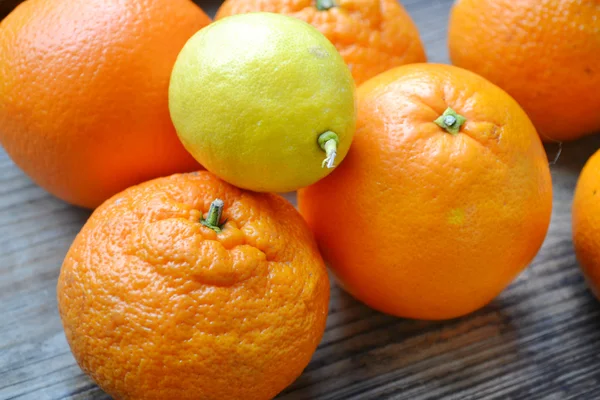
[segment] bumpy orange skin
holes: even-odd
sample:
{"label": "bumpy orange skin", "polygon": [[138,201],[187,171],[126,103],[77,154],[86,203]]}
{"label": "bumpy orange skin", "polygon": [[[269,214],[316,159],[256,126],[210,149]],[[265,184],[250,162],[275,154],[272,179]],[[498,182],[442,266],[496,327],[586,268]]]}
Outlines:
{"label": "bumpy orange skin", "polygon": [[[419,319],[447,319],[464,315],[480,308],[497,296],[533,258],[543,242],[550,220],[552,196],[551,179],[545,152],[532,124],[518,104],[502,90],[475,74],[452,66],[416,64],[390,70],[367,82],[358,89],[358,125],[353,144],[347,157],[330,176],[299,193],[300,210],[314,232],[324,256],[344,287],[353,295],[375,309],[398,316]],[[448,106],[468,119],[456,136],[447,132],[434,123]]]}
{"label": "bumpy orange skin", "polygon": [[[113,197],[96,210],[76,238],[65,259],[58,282],[58,303],[67,339],[78,363],[107,393],[120,400],[179,400],[194,399],[213,400],[236,399],[259,400],[272,398],[299,376],[309,361],[324,332],[329,296],[329,285],[326,270],[310,231],[293,206],[277,195],[243,191],[221,181],[206,171],[157,179],[131,188]],[[223,220],[227,219],[223,232],[218,234],[198,222],[216,197],[225,202]]]}
{"label": "bumpy orange skin", "polygon": [[217,12],[216,19],[236,14],[261,11],[286,14],[303,20],[313,25],[325,35],[336,47],[350,68],[356,83],[359,84],[384,71],[400,65],[426,61],[426,55],[416,26],[403,7],[395,0],[336,0],[336,6],[328,10],[317,10],[315,0],[226,0]]}
{"label": "bumpy orange skin", "polygon": [[544,140],[571,140],[600,130],[600,92],[591,88],[600,88],[600,0],[458,0],[452,10],[449,28],[449,49],[453,64],[473,71],[485,77],[505,90],[515,98],[526,111]]}
{"label": "bumpy orange skin", "polygon": [[17,7],[0,25],[0,142],[16,164],[37,183],[53,194],[73,204],[93,208],[114,194],[133,184],[159,176],[199,169],[198,165],[179,142],[169,116],[167,93],[171,70],[179,52],[189,37],[210,22],[210,18],[190,0],[28,0]]}
{"label": "bumpy orange skin", "polygon": [[600,149],[589,159],[582,171],[576,187],[572,209],[572,220],[573,242],[578,260],[590,287],[596,296],[600,299]]}

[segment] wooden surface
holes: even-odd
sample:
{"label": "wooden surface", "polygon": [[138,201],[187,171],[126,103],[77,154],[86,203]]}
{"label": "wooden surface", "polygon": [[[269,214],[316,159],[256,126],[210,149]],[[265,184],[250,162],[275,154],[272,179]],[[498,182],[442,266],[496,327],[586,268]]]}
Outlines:
{"label": "wooden surface", "polygon": [[[532,264],[509,289],[485,309],[462,319],[438,323],[403,320],[371,311],[334,286],[326,333],[312,361],[300,378],[278,398],[287,400],[324,399],[600,399],[600,305],[587,290],[573,254],[570,232],[570,206],[575,182],[583,163],[600,145],[600,136],[565,145],[560,160],[552,168],[555,204],[551,228],[542,250]],[[56,306],[55,285],[63,257],[72,240],[90,213],[70,206],[46,194],[19,171],[0,149],[0,399],[109,399],[78,368],[65,341]],[[419,26],[431,61],[447,62],[445,29],[451,0],[405,0],[405,5]],[[201,2],[208,12],[214,12],[218,2]],[[547,146],[549,156],[553,157],[558,147]]]}

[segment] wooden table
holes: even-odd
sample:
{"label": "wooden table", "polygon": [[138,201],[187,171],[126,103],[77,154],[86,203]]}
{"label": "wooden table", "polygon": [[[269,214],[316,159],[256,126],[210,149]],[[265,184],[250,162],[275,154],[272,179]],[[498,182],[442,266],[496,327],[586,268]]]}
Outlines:
{"label": "wooden table", "polygon": [[[370,310],[334,286],[326,333],[312,361],[301,377],[277,398],[289,400],[312,399],[520,399],[600,399],[600,305],[587,290],[573,254],[570,230],[570,205],[576,179],[584,162],[600,145],[600,136],[565,145],[558,163],[551,168],[554,182],[554,210],[551,228],[543,248],[533,263],[514,284],[489,306],[467,317],[451,321],[434,323],[398,319]],[[108,399],[78,368],[67,346],[57,311],[55,286],[63,256],[90,212],[72,207],[54,198],[32,183],[0,149],[0,399]],[[405,0],[404,4],[418,24],[432,62],[447,62],[446,38],[447,16],[452,0]],[[200,1],[207,12],[214,13],[219,1]],[[558,146],[546,146],[550,157],[554,156]]]}

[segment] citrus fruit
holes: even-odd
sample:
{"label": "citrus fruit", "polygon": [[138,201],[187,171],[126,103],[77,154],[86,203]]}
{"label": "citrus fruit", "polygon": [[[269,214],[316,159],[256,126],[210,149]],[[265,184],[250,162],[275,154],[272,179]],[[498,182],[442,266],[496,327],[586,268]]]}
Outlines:
{"label": "citrus fruit", "polygon": [[400,65],[426,61],[426,55],[416,26],[402,5],[396,0],[373,1],[369,0],[250,0],[226,0],[217,12],[216,20],[232,15],[258,11],[279,13],[295,17],[305,21],[316,27],[321,32],[333,43],[349,67],[357,85],[386,70]]}
{"label": "citrus fruit", "polygon": [[550,173],[545,152],[533,126],[524,112],[512,98],[499,88],[471,72],[447,65],[413,64],[392,69],[364,83],[357,91],[358,110],[357,129],[354,142],[345,161],[330,176],[299,192],[298,202],[302,214],[315,234],[323,255],[344,288],[357,298],[375,309],[398,316],[419,319],[446,319],[464,315],[485,305],[501,292],[532,259],[542,244],[550,221],[552,194]]}
{"label": "citrus fruit", "polygon": [[198,165],[180,143],[170,120],[167,97],[170,74],[177,55],[189,37],[211,21],[201,9],[188,0],[29,0],[20,5],[0,23],[0,142],[14,162],[34,181],[53,194],[73,204],[93,208],[112,195],[131,185],[154,177],[198,169]]}
{"label": "citrus fruit", "polygon": [[67,339],[78,364],[114,399],[179,399],[270,399],[292,382],[306,366],[323,334],[328,307],[329,285],[325,267],[308,228],[293,206],[277,195],[246,192],[223,182],[207,171],[194,174],[181,174],[153,180],[128,189],[108,200],[95,211],[76,238],[65,259],[58,282],[58,304]]}
{"label": "citrus fruit", "polygon": [[347,67],[333,45],[312,26],[295,18],[269,13],[251,13],[222,19],[201,30],[187,42],[176,61],[169,91],[169,104],[172,118],[179,136],[187,150],[206,168],[228,182],[239,187],[256,191],[277,192],[291,191],[313,183],[324,176],[345,157],[353,136],[355,125],[354,83]]}
{"label": "citrus fruit", "polygon": [[575,192],[572,209],[572,217],[573,241],[577,258],[591,288],[596,296],[600,299],[600,149],[590,158],[584,167],[579,178]]}
{"label": "citrus fruit", "polygon": [[449,28],[449,49],[453,64],[473,71],[487,78],[505,90],[515,98],[528,114],[544,140],[569,140],[600,131],[600,93],[590,88],[600,87],[600,1],[568,0],[458,0],[452,10]]}

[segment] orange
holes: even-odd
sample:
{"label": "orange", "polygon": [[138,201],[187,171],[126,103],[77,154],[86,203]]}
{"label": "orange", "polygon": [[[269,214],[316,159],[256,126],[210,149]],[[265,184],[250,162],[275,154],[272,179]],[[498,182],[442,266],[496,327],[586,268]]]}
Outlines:
{"label": "orange", "polygon": [[426,55],[417,28],[403,7],[395,0],[384,0],[380,1],[362,0],[226,0],[217,12],[216,19],[220,19],[231,15],[258,11],[280,13],[292,16],[310,23],[323,33],[336,47],[350,68],[357,85],[386,70],[399,65],[426,61]]}
{"label": "orange", "polygon": [[449,28],[449,49],[453,64],[473,71],[487,78],[511,94],[527,112],[544,140],[569,140],[600,131],[600,93],[596,88],[600,87],[600,0],[458,0],[452,10]]}
{"label": "orange", "polygon": [[358,89],[358,122],[354,142],[345,160],[330,176],[299,193],[299,208],[314,233],[325,258],[344,288],[357,298],[375,309],[398,316],[419,319],[446,319],[464,315],[480,308],[497,296],[534,257],[542,244],[549,225],[552,199],[551,179],[545,152],[532,124],[518,104],[501,89],[471,72],[447,65],[415,64],[390,70],[367,82]]}
{"label": "orange", "polygon": [[53,194],[76,205],[93,208],[112,195],[131,185],[154,177],[198,169],[198,165],[180,143],[170,120],[167,97],[170,74],[178,53],[190,36],[211,21],[201,9],[188,0],[28,0],[17,7],[0,25],[0,142],[14,162],[37,183]]}
{"label": "orange", "polygon": [[578,260],[586,278],[595,295],[600,299],[600,149],[590,158],[584,167],[579,178],[575,192],[572,210],[572,219],[573,241]]}
{"label": "orange", "polygon": [[[111,198],[95,211],[76,238],[65,259],[58,282],[58,303],[67,339],[78,364],[109,394],[119,400],[270,399],[292,382],[308,363],[324,332],[329,296],[329,285],[325,267],[309,229],[293,206],[277,195],[249,192],[233,187],[207,172],[156,179],[131,188]],[[207,213],[212,201],[215,206],[221,201],[222,213]]]}

